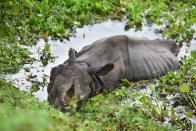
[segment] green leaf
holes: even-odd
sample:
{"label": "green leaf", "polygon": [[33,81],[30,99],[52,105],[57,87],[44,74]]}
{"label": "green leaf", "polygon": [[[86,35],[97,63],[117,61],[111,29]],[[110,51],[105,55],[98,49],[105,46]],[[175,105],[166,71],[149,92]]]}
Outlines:
{"label": "green leaf", "polygon": [[191,51],[191,56],[196,59],[196,50],[192,50],[194,51]]}
{"label": "green leaf", "polygon": [[196,123],[193,123],[193,131],[195,131],[196,129]]}
{"label": "green leaf", "polygon": [[179,31],[182,35],[183,34],[187,31],[186,30],[185,26],[181,26],[179,29]]}
{"label": "green leaf", "polygon": [[188,64],[193,63],[195,61],[193,59],[189,59],[185,61],[187,65]]}
{"label": "green leaf", "polygon": [[127,89],[125,88],[127,87],[123,86],[121,87],[122,91],[125,91]]}
{"label": "green leaf", "polygon": [[113,94],[109,94],[108,96],[110,100],[114,99],[115,96]]}
{"label": "green leaf", "polygon": [[153,115],[157,115],[158,114],[157,111],[157,106],[154,105],[152,109],[152,113]]}
{"label": "green leaf", "polygon": [[191,89],[189,85],[185,84],[184,84],[180,86],[180,90],[182,93],[189,92]]}
{"label": "green leaf", "polygon": [[176,77],[174,78],[178,80],[181,79],[181,75],[177,73],[177,75],[176,73],[174,77]]}
{"label": "green leaf", "polygon": [[120,0],[110,0],[111,3],[117,6],[120,6]]}
{"label": "green leaf", "polygon": [[162,21],[157,19],[155,22],[157,25],[162,25],[164,23]]}
{"label": "green leaf", "polygon": [[196,73],[194,73],[193,78],[194,79],[196,80]]}
{"label": "green leaf", "polygon": [[33,82],[32,88],[31,86],[32,92],[36,92],[39,91],[40,87],[39,89],[39,85],[38,85],[34,83]]}
{"label": "green leaf", "polygon": [[137,93],[132,96],[134,98],[138,97],[142,95],[141,93]]}
{"label": "green leaf", "polygon": [[96,4],[95,2],[96,8],[100,9],[102,7],[100,3],[96,2]]}
{"label": "green leaf", "polygon": [[139,101],[144,104],[146,104],[146,97],[144,96],[140,98]]}
{"label": "green leaf", "polygon": [[188,33],[187,31],[187,36],[192,37],[195,32],[194,28],[193,30],[192,28]]}
{"label": "green leaf", "polygon": [[168,116],[169,112],[167,108],[166,110],[163,110],[164,116]]}
{"label": "green leaf", "polygon": [[175,119],[175,113],[174,108],[175,107],[171,106],[171,119]]}
{"label": "green leaf", "polygon": [[178,32],[178,25],[176,23],[172,23],[174,24],[171,24],[171,29],[177,32]]}
{"label": "green leaf", "polygon": [[165,17],[168,21],[173,22],[175,21],[172,15],[168,13],[164,15],[166,16]]}
{"label": "green leaf", "polygon": [[163,2],[162,3],[161,1],[160,6],[162,9],[167,9],[168,8],[166,4]]}
{"label": "green leaf", "polygon": [[155,86],[150,86],[151,91],[155,92]]}
{"label": "green leaf", "polygon": [[12,1],[13,0],[0,0],[0,3]]}
{"label": "green leaf", "polygon": [[194,114],[194,112],[190,111],[185,115],[189,118],[193,118],[192,117]]}
{"label": "green leaf", "polygon": [[168,74],[168,75],[171,79],[174,75],[172,71],[171,70]]}
{"label": "green leaf", "polygon": [[192,19],[187,19],[186,22],[187,23],[191,25],[193,25],[195,23],[196,19],[194,18],[190,18]]}

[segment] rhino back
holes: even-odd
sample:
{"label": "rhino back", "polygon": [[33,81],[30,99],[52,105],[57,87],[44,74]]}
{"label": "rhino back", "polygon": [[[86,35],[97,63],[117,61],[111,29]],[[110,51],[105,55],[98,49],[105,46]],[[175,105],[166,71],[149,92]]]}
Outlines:
{"label": "rhino back", "polygon": [[137,39],[129,38],[128,43],[128,47],[130,59],[130,67],[132,70],[133,77],[133,81],[135,81],[145,79],[150,79],[154,77],[161,76],[167,73],[168,71],[177,69],[179,65],[178,59],[176,57],[179,51],[179,49],[175,42],[170,40],[150,40],[146,39],[140,40],[142,39]]}
{"label": "rhino back", "polygon": [[150,79],[154,77],[159,76],[166,74],[169,70],[176,70],[179,65],[178,59],[176,57],[179,51],[179,49],[175,42],[171,40],[151,40],[144,38],[135,38],[123,35],[114,36],[105,38],[96,41],[90,45],[85,47],[79,52],[76,60],[80,61],[81,60],[86,61],[90,66],[94,67],[103,65],[109,62],[113,62],[116,66],[116,70],[112,73],[107,76],[107,80],[117,81],[123,78],[126,78],[132,81],[135,81],[145,79]]}

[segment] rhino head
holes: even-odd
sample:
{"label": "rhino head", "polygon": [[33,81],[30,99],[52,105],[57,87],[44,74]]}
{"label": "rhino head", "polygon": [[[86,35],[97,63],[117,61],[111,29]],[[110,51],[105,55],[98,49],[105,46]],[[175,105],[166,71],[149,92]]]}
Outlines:
{"label": "rhino head", "polygon": [[[47,89],[48,93],[48,100],[50,104],[54,105],[55,108],[60,108],[62,112],[69,111],[70,109],[70,103],[73,101],[77,102],[76,103],[76,107],[79,107],[80,104],[88,99],[89,97],[99,93],[100,89],[101,89],[100,85],[92,79],[96,76],[102,76],[106,75],[114,69],[115,65],[112,63],[108,63],[102,66],[98,67],[89,67],[86,63],[82,62],[78,62],[75,60],[77,53],[74,49],[70,49],[69,52],[69,58],[67,62],[67,64],[61,64],[53,68],[52,68],[50,76],[50,82]],[[97,92],[95,93],[92,92]]]}

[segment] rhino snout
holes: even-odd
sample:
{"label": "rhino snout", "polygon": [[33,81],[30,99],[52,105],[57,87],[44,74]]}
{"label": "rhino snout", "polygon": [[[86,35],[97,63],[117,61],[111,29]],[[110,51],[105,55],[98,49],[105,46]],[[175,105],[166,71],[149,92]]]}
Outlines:
{"label": "rhino snout", "polygon": [[56,97],[54,101],[54,104],[55,108],[66,108],[64,107],[68,106],[68,101],[66,101],[64,96],[62,93],[61,95]]}

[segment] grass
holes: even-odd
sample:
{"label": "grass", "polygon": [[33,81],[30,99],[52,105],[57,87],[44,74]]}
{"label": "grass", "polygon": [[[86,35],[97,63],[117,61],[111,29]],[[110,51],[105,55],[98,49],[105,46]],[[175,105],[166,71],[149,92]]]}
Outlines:
{"label": "grass", "polygon": [[147,118],[142,112],[139,113],[133,111],[137,109],[129,107],[125,108],[122,110],[120,106],[120,101],[114,97],[114,94],[104,94],[106,95],[101,94],[91,99],[84,105],[82,107],[75,115],[71,115],[67,113],[63,113],[58,110],[54,109],[53,107],[49,106],[47,100],[41,103],[33,96],[17,89],[2,79],[0,79],[0,86],[1,84],[0,93],[0,130],[6,131],[10,131],[17,130],[15,131],[27,130],[34,131],[34,130],[38,131],[47,130],[118,130],[122,129],[137,130],[159,130],[157,129],[167,130],[168,127],[158,124],[152,120]]}

